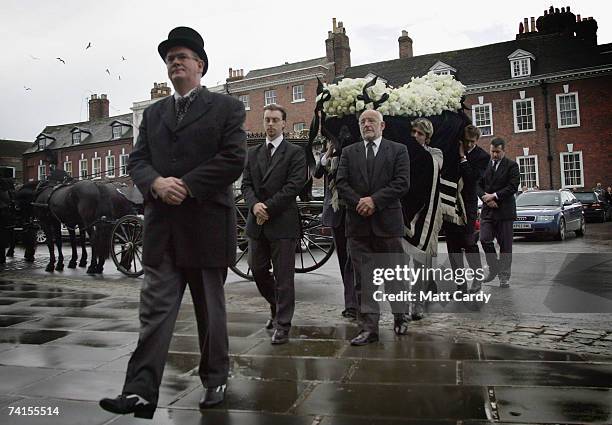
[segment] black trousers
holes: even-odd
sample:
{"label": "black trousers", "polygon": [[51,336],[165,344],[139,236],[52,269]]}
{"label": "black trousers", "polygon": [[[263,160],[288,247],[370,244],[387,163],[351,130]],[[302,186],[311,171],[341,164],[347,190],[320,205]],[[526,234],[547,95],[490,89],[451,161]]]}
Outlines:
{"label": "black trousers", "polygon": [[165,253],[161,263],[157,267],[144,266],[145,276],[141,290],[139,314],[140,320],[140,332],[137,346],[129,361],[123,390],[123,394],[137,394],[154,404],[158,403],[159,389],[176,320],[186,285],[190,287],[196,317],[201,355],[199,367],[199,374],[204,387],[215,387],[226,383],[229,371],[228,337],[224,290],[224,285],[227,275],[227,268],[187,269],[177,268],[169,253]]}
{"label": "black trousers", "polygon": [[460,226],[453,223],[444,222],[443,227],[445,234],[447,249],[449,256],[450,264],[453,270],[463,269],[465,265],[464,260],[464,251],[469,267],[474,270],[478,269],[482,267],[480,256],[480,252],[477,244],[478,240],[474,227],[474,223],[470,222],[464,226]]}
{"label": "black trousers", "polygon": [[[511,274],[512,254],[513,232],[513,219],[508,220],[481,220],[480,239],[490,272],[497,274],[502,282],[510,279]],[[495,238],[500,246],[499,259],[498,257],[494,243]]]}
{"label": "black trousers", "polygon": [[290,330],[295,307],[295,295],[294,284],[296,239],[285,239],[269,240],[262,235],[260,239],[249,238],[249,251],[248,262],[260,294],[267,300],[270,305],[272,313],[275,313],[274,324],[276,329]]}
{"label": "black trousers", "polygon": [[348,249],[348,242],[345,233],[345,214],[342,214],[342,218],[338,226],[332,228],[332,232],[341,275],[343,283],[344,293],[344,301],[345,309],[351,308],[358,309],[358,303],[355,291],[353,267]]}

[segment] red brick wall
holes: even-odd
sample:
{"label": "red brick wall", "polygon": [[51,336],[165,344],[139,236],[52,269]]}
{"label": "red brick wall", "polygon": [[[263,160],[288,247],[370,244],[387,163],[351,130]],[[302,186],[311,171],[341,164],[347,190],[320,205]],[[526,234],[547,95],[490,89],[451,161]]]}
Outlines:
{"label": "red brick wall", "polygon": [[[548,86],[548,120],[550,124],[550,139],[552,162],[552,188],[561,188],[560,152],[567,152],[567,144],[573,144],[573,152],[582,151],[584,178],[584,187],[590,189],[599,181],[606,185],[612,184],[612,132],[612,77],[600,77],[550,84]],[[540,188],[550,188],[550,181],[547,139],[546,135],[544,98],[541,86],[514,89],[498,92],[470,94],[465,101],[467,107],[478,103],[478,96],[484,96],[483,103],[492,103],[493,127],[493,136],[482,136],[478,145],[488,150],[490,140],[495,137],[502,137],[508,144],[506,150],[511,159],[523,155],[523,147],[529,147],[529,155],[538,155],[539,181]],[[556,95],[564,93],[563,84],[569,84],[569,92],[577,92],[580,116],[580,126],[571,128],[558,128]],[[514,133],[513,106],[513,99],[520,99],[519,92],[525,90],[525,98],[534,97],[535,123],[535,131],[520,133]]]}

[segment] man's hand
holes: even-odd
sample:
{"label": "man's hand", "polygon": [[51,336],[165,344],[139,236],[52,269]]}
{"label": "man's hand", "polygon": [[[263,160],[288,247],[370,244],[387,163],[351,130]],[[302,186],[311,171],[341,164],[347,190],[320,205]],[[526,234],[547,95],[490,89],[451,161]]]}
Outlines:
{"label": "man's hand", "polygon": [[374,214],[376,208],[373,199],[370,197],[360,198],[360,199],[356,207],[356,210],[358,214],[364,217],[368,217]]}
{"label": "man's hand", "polygon": [[486,202],[486,205],[490,208],[498,208],[498,204],[493,200],[489,200],[491,201]]}
{"label": "man's hand", "polygon": [[264,203],[260,202],[259,202],[254,205],[252,210],[257,219],[257,224],[260,225],[262,224],[269,219],[269,215],[267,211],[267,207]]}
{"label": "man's hand", "polygon": [[157,177],[152,184],[152,189],[163,202],[172,205],[180,205],[188,195],[187,187],[181,179],[174,177]]}
{"label": "man's hand", "polygon": [[490,194],[486,193],[485,194],[482,198],[482,200],[484,203],[488,203],[490,201],[496,201],[497,198],[496,197],[494,194]]}

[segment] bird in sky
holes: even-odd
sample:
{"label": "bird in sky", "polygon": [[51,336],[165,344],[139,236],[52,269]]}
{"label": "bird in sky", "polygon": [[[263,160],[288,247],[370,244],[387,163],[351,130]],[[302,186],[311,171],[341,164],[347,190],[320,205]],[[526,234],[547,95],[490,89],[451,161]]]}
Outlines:
{"label": "bird in sky", "polygon": [[110,72],[108,68],[107,67],[106,72],[109,76],[110,74]]}
{"label": "bird in sky", "polygon": [[119,80],[121,80],[121,76],[119,74],[118,79]]}
{"label": "bird in sky", "polygon": [[89,42],[85,49],[86,50],[90,48],[91,46],[92,48],[92,46],[91,42]]}
{"label": "bird in sky", "polygon": [[24,86],[24,89],[27,91],[31,90],[31,88]]}
{"label": "bird in sky", "polygon": [[34,60],[39,60],[41,59],[30,54],[30,57]]}
{"label": "bird in sky", "polygon": [[57,57],[56,59],[64,64],[66,64],[66,63],[61,57]]}
{"label": "bird in sky", "polygon": [[122,60],[125,61],[126,61],[126,59],[123,55],[122,57]]}

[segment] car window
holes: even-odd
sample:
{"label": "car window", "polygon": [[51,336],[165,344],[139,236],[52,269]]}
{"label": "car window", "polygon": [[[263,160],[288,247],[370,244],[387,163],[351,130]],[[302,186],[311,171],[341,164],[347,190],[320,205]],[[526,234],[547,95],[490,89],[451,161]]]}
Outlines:
{"label": "car window", "polygon": [[575,193],[576,198],[582,202],[594,202],[596,201],[596,197],[595,193],[589,192],[578,192],[580,193]]}
{"label": "car window", "polygon": [[558,192],[550,193],[552,192],[527,192],[518,197],[516,201],[516,205],[521,207],[536,206],[559,206],[561,202],[561,194]]}

